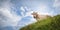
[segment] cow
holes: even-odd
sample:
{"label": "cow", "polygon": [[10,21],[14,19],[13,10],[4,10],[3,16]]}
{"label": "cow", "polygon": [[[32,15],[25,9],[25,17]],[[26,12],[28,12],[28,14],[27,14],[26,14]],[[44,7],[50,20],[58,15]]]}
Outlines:
{"label": "cow", "polygon": [[48,18],[48,15],[39,15],[37,12],[33,12],[32,14],[34,19],[39,20],[45,19]]}

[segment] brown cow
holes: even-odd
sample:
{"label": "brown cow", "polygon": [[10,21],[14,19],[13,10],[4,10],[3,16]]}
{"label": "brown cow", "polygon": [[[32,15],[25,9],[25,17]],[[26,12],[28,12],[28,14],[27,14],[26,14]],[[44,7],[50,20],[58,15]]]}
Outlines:
{"label": "brown cow", "polygon": [[46,19],[48,16],[49,15],[40,15],[36,12],[33,12],[32,14],[35,19],[38,20]]}

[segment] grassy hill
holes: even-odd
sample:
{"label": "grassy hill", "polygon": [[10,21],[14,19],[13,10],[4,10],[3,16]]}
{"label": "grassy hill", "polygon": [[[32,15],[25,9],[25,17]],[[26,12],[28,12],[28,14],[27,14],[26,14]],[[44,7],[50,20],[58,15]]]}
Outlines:
{"label": "grassy hill", "polygon": [[53,17],[49,17],[46,19],[44,19],[35,23],[31,24],[20,29],[21,30],[60,30],[60,15],[57,15]]}

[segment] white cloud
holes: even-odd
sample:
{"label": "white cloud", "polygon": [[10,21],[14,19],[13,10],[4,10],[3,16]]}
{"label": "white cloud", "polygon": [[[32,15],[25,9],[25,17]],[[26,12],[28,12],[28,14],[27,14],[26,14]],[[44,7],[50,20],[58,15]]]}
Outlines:
{"label": "white cloud", "polygon": [[[29,8],[25,7],[27,6],[23,7],[22,5],[22,8],[19,8],[22,10],[21,15],[22,13],[22,17],[24,17],[31,16],[32,18],[32,15],[31,14],[33,11]],[[25,11],[25,16],[24,14]]]}
{"label": "white cloud", "polygon": [[2,6],[0,8],[0,26],[4,26],[2,27],[7,26],[16,26],[18,22],[21,18],[21,17],[17,15],[14,13],[14,14],[10,12],[12,11],[11,8],[13,5],[10,1],[11,0],[5,0],[7,1],[3,1],[1,4]]}
{"label": "white cloud", "polygon": [[21,9],[24,13],[25,11],[24,7],[20,7],[20,11]]}
{"label": "white cloud", "polygon": [[[30,16],[32,15],[30,14],[34,11],[30,11],[32,10],[26,7],[27,6],[23,7],[23,6],[19,9],[23,11],[21,13],[23,17]],[[24,13],[25,11],[26,13],[25,14],[27,15],[24,15]]]}
{"label": "white cloud", "polygon": [[25,7],[26,11],[31,11],[31,9],[26,6]]}
{"label": "white cloud", "polygon": [[53,6],[55,9],[54,8],[55,15],[60,14],[59,10],[60,12],[60,0],[55,0]]}
{"label": "white cloud", "polygon": [[[18,16],[14,14],[13,14],[7,9],[3,9],[1,10],[0,8],[0,14],[4,16],[0,17],[1,19],[0,20],[0,24],[4,26],[10,26],[8,25],[15,26],[16,26],[18,21],[20,20],[20,16]],[[2,18],[5,17],[5,19]],[[6,22],[5,20],[6,18]],[[4,22],[3,23],[3,21],[4,21]]]}
{"label": "white cloud", "polygon": [[55,7],[60,7],[60,0],[55,0],[54,4],[52,5]]}

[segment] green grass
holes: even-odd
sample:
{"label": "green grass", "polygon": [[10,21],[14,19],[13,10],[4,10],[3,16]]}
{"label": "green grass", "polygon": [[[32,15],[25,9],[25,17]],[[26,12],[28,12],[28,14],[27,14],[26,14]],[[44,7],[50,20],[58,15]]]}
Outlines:
{"label": "green grass", "polygon": [[21,30],[60,30],[60,15],[58,15],[53,17],[49,17],[46,19],[44,19],[35,23],[31,24],[20,29]]}

